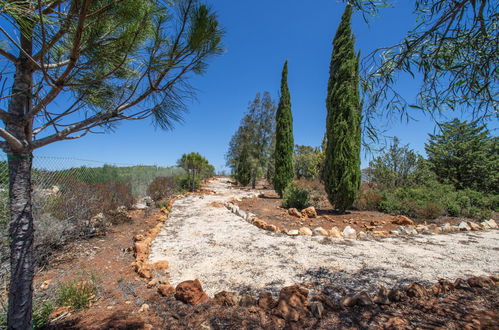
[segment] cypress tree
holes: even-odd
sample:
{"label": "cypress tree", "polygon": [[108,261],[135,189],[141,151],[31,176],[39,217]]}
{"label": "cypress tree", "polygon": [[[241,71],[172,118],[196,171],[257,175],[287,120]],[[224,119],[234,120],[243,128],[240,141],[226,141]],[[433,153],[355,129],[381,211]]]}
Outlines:
{"label": "cypress tree", "polygon": [[360,170],[361,114],[361,108],[360,97],[358,88],[359,80],[358,64],[359,58],[355,53],[354,46],[354,38],[351,31],[350,21],[352,12],[352,8],[348,5],[342,16],[341,21],[333,41],[333,50],[330,68],[330,75],[326,105],[327,111],[326,136],[327,134],[325,165],[323,175],[324,184],[329,200],[337,210],[342,212],[351,207],[357,195],[360,185],[361,174]]}
{"label": "cypress tree", "polygon": [[282,197],[284,190],[292,181],[294,176],[293,161],[293,151],[294,147],[293,128],[290,97],[287,81],[288,69],[288,64],[286,60],[282,73],[281,88],[281,94],[276,116],[276,134],[275,138],[274,167],[273,185],[276,192]]}
{"label": "cypress tree", "polygon": [[251,165],[249,160],[247,147],[245,146],[242,151],[241,154],[236,161],[235,174],[235,178],[239,184],[243,185],[241,186],[246,186],[250,183],[251,179]]}

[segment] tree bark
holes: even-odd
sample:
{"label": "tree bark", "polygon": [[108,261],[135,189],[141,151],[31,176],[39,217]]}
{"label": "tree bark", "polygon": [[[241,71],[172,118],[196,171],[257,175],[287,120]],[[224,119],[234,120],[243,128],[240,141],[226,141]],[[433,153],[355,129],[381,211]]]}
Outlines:
{"label": "tree bark", "polygon": [[9,234],[11,241],[10,247],[11,251],[10,259],[11,275],[9,293],[8,324],[8,329],[32,329],[32,299],[33,291],[32,284],[34,273],[34,259],[33,238],[34,234],[33,223],[31,193],[31,176],[32,158],[30,153],[24,154],[15,154],[9,156],[9,182],[10,221]]}

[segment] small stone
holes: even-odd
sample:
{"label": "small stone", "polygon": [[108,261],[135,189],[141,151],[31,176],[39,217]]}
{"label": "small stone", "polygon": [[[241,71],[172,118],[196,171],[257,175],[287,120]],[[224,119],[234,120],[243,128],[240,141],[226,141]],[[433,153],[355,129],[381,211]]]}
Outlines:
{"label": "small stone", "polygon": [[297,236],[299,235],[299,231],[297,230],[289,230],[287,233],[287,235],[292,236]]}
{"label": "small stone", "polygon": [[301,218],[302,216],[302,214],[295,208],[291,208],[287,210],[289,215]]}
{"label": "small stone", "polygon": [[394,236],[398,236],[402,234],[397,230],[392,230],[391,229],[390,234]]}
{"label": "small stone", "polygon": [[313,234],[317,236],[328,236],[328,231],[321,227],[317,227],[313,229]]}
{"label": "small stone", "polygon": [[134,237],[135,242],[136,241],[142,241],[144,240],[144,236],[140,234],[136,235]]}
{"label": "small stone", "polygon": [[175,290],[175,297],[176,299],[189,304],[194,305],[205,302],[206,302],[210,299],[203,290],[200,282],[196,279],[197,280],[190,280],[182,282],[178,284]]}
{"label": "small stone", "polygon": [[358,239],[361,240],[368,240],[369,237],[368,236],[365,232],[361,231],[358,234]]}
{"label": "small stone", "polygon": [[147,288],[151,288],[155,286],[158,282],[158,280],[157,279],[154,279],[150,280],[147,284]]}
{"label": "small stone", "polygon": [[338,227],[335,226],[331,228],[332,229],[328,231],[329,236],[332,237],[338,238],[342,238],[343,236]]}
{"label": "small stone", "polygon": [[152,264],[151,267],[154,270],[165,270],[169,268],[169,262],[166,260],[161,260],[163,261],[159,261]]}
{"label": "small stone", "polygon": [[388,297],[388,291],[384,286],[380,286],[380,287],[376,296],[374,297],[373,302],[377,304],[383,305],[387,305],[390,304],[390,301]]}
{"label": "small stone", "polygon": [[248,307],[257,305],[257,300],[252,296],[249,294],[244,294],[240,296],[239,306],[244,307]]}
{"label": "small stone", "polygon": [[343,234],[344,238],[353,239],[355,239],[357,235],[356,232],[356,230],[349,226],[346,226],[343,231]]}
{"label": "small stone", "polygon": [[300,213],[309,218],[315,218],[317,217],[317,213],[314,207],[313,206],[309,206],[311,207],[306,208],[301,211],[302,212]]}
{"label": "small stone", "polygon": [[373,304],[373,302],[370,296],[366,291],[362,291],[354,296],[354,297],[356,300],[356,304],[360,306],[368,306]]}
{"label": "small stone", "polygon": [[311,236],[313,235],[312,231],[307,227],[302,227],[299,229],[299,233],[300,235]]}
{"label": "small stone", "polygon": [[405,294],[400,290],[395,288],[393,288],[389,291],[388,296],[389,300],[392,302],[397,302],[401,301],[405,298]]}
{"label": "small stone", "polygon": [[288,321],[296,322],[303,318],[307,316],[308,290],[297,285],[282,288],[279,294],[279,299],[277,304],[277,308],[281,317]]}
{"label": "small stone", "polygon": [[402,215],[398,216],[397,216],[392,220],[392,224],[401,225],[414,225],[414,221],[409,218],[405,216],[400,216]]}
{"label": "small stone", "polygon": [[487,221],[487,222],[489,226],[489,228],[493,229],[497,229],[498,227],[498,225],[495,220],[491,219]]}
{"label": "small stone", "polygon": [[469,228],[470,226],[471,230],[476,231],[483,229],[482,228],[479,224],[470,221],[469,223],[468,221]]}
{"label": "small stone", "polygon": [[462,231],[470,231],[471,229],[471,228],[468,224],[467,222],[463,221],[461,221],[458,226],[459,230]]}
{"label": "small stone", "polygon": [[454,283],[454,287],[457,289],[469,289],[470,287],[470,286],[467,281],[461,278],[457,278]]}
{"label": "small stone", "polygon": [[421,285],[418,283],[414,282],[410,284],[407,286],[406,291],[407,296],[419,298],[425,296],[426,294],[427,293],[425,288]]}
{"label": "small stone", "polygon": [[322,318],[324,311],[324,307],[322,303],[318,301],[314,301],[316,302],[312,302],[309,307],[312,314],[317,318]]}
{"label": "small stone", "polygon": [[450,233],[454,231],[453,227],[449,224],[451,223],[446,223],[440,227],[442,232],[446,233]]}
{"label": "small stone", "polygon": [[267,224],[265,227],[265,231],[266,230],[273,232],[277,232],[278,230],[277,226],[271,224]]}
{"label": "small stone", "polygon": [[173,295],[175,293],[175,289],[172,285],[168,284],[160,284],[158,287],[158,291],[161,295],[166,297],[167,296]]}
{"label": "small stone", "polygon": [[[149,310],[150,306],[147,304],[143,304],[138,311],[140,313],[147,312]],[[112,307],[111,305],[110,307]]]}
{"label": "small stone", "polygon": [[271,309],[275,307],[276,303],[271,293],[269,292],[261,292],[258,299],[258,306],[262,308],[263,309]]}
{"label": "small stone", "polygon": [[489,288],[493,287],[495,286],[495,282],[488,277],[484,276],[480,276],[478,277],[472,277],[467,280],[468,284],[472,287]]}
{"label": "small stone", "polygon": [[40,290],[44,290],[48,289],[51,282],[51,280],[47,280],[43,282],[40,286]]}
{"label": "small stone", "polygon": [[405,227],[405,233],[408,235],[413,236],[418,234],[417,230],[413,228],[409,227]]}
{"label": "small stone", "polygon": [[355,306],[357,302],[355,298],[355,296],[349,295],[347,296],[346,296],[342,299],[341,304],[345,307],[351,307]]}
{"label": "small stone", "polygon": [[382,230],[380,231],[373,231],[372,234],[373,236],[378,237],[388,237],[390,233],[388,231]]}
{"label": "small stone", "polygon": [[223,291],[222,292],[216,293],[214,297],[214,300],[218,305],[232,307],[232,306],[236,306],[238,305],[238,301],[237,296],[235,292],[231,292]]}

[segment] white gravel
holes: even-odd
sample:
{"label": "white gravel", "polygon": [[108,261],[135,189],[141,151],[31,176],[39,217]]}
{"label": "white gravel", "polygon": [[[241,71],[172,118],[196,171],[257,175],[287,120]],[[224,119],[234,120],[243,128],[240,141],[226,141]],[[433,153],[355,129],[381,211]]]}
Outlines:
{"label": "white gravel", "polygon": [[373,290],[379,285],[392,286],[410,281],[433,282],[440,278],[454,279],[460,277],[497,274],[499,270],[499,230],[404,238],[400,237],[374,241],[362,241],[317,237],[291,237],[281,234],[274,234],[258,228],[232,213],[224,207],[220,208],[209,206],[213,202],[225,202],[234,197],[245,197],[254,193],[231,188],[226,179],[220,178],[211,182],[207,188],[216,191],[215,195],[193,195],[177,200],[174,204],[173,211],[162,230],[153,242],[149,261],[169,260],[170,266],[169,275],[173,286],[182,281],[198,278],[209,295],[223,290],[232,291],[257,291],[265,289],[275,292],[283,286],[304,282],[317,281],[322,284],[354,290],[364,289]]}

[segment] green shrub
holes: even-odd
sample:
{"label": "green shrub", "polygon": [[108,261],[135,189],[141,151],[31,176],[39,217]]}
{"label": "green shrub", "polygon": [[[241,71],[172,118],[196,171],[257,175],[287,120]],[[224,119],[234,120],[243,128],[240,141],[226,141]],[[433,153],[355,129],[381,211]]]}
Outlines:
{"label": "green shrub", "polygon": [[191,192],[196,190],[199,189],[200,185],[200,181],[199,177],[195,176],[194,177],[188,175],[180,177],[179,181],[180,187],[184,190],[191,191]]}
{"label": "green shrub", "polygon": [[310,200],[310,191],[305,188],[292,184],[291,184],[284,191],[282,203],[282,207],[287,208],[295,208],[300,210],[305,208],[311,205]]}
{"label": "green shrub", "polygon": [[40,329],[47,325],[50,321],[49,316],[54,310],[54,305],[50,302],[45,302],[40,305],[39,305],[35,303],[33,314],[33,329]]}
{"label": "green shrub", "polygon": [[57,292],[57,297],[56,301],[58,305],[71,307],[76,310],[84,309],[89,307],[91,302],[95,297],[97,293],[97,287],[94,279],[89,280],[77,281],[76,280],[67,282],[60,287]]}
{"label": "green shrub", "polygon": [[442,215],[444,213],[444,209],[442,205],[436,202],[431,201],[427,201],[417,208],[415,212],[417,218],[428,219],[435,219]]}

